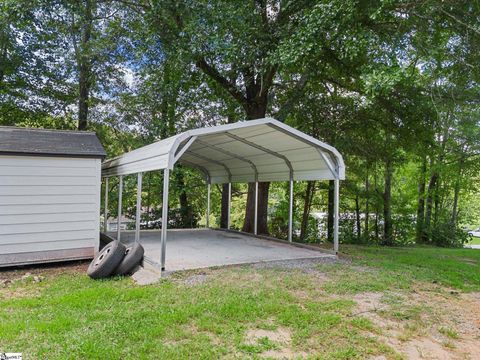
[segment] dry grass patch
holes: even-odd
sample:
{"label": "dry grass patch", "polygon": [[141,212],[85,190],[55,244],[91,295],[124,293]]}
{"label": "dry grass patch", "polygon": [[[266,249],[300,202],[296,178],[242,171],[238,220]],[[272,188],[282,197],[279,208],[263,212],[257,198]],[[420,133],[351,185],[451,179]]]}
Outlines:
{"label": "dry grass patch", "polygon": [[[478,311],[480,304],[478,293],[468,294],[452,295],[449,289],[438,287],[425,288],[425,284],[417,284],[417,289],[409,293],[383,293],[373,292],[360,293],[353,296],[356,306],[353,315],[363,317],[371,321],[380,331],[372,334],[405,357],[410,359],[477,359],[480,347],[480,315]],[[424,290],[419,290],[420,285]]]}
{"label": "dry grass patch", "polygon": [[268,358],[281,359],[305,358],[308,355],[302,351],[297,351],[292,348],[292,331],[284,327],[280,327],[275,330],[255,329],[248,330],[246,334],[245,341],[247,345],[256,347],[260,349],[259,356]]}

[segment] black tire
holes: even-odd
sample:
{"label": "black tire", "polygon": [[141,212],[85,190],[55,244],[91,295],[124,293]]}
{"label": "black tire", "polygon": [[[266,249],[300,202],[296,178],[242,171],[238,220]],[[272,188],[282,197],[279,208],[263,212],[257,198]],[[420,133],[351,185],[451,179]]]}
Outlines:
{"label": "black tire", "polygon": [[125,245],[124,245],[118,241],[112,241],[103,248],[95,257],[89,266],[87,270],[87,274],[93,279],[98,279],[107,277],[113,274],[116,269],[123,259],[125,252]]}
{"label": "black tire", "polygon": [[128,244],[125,251],[125,255],[123,259],[118,266],[114,271],[115,275],[124,275],[128,274],[134,270],[136,266],[140,265],[143,258],[144,253],[144,249],[142,245],[137,242],[131,243],[133,244]]}
{"label": "black tire", "polygon": [[104,233],[100,232],[100,239],[99,250],[101,250],[109,243],[113,241],[115,241],[116,240],[112,238]]}

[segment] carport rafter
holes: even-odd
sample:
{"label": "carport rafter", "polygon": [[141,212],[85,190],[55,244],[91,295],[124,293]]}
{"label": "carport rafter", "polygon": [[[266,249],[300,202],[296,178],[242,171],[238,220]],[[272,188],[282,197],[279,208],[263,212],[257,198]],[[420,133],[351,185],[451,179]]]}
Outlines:
{"label": "carport rafter", "polygon": [[254,163],[250,160],[221,148],[215,145],[211,145],[204,142],[200,140],[197,140],[197,142],[207,148],[214,149],[214,150],[241,161],[245,162],[251,166],[255,174],[255,177],[258,178],[258,171]]}
{"label": "carport rafter", "polygon": [[192,152],[186,151],[186,153],[194,157],[196,157],[203,160],[207,162],[211,162],[216,164],[224,168],[228,174],[229,181],[231,182],[232,175],[230,170],[228,166],[224,163],[223,162],[211,159],[209,159],[206,157]]}
{"label": "carport rafter", "polygon": [[[226,132],[226,135],[242,143],[257,149],[263,152],[283,160],[289,169],[290,173],[289,186],[289,208],[288,237],[288,241],[292,243],[293,231],[293,168],[291,163],[285,156],[274,151],[272,151],[258,144],[249,141],[239,136]],[[256,173],[255,188],[255,196],[254,203],[255,201],[254,218],[254,234],[257,235],[258,213],[258,173]]]}
{"label": "carport rafter", "polygon": [[290,161],[283,155],[271,150],[264,147],[260,145],[247,140],[239,136],[229,133],[231,132],[227,132],[224,134],[240,142],[248,145],[271,155],[277,157],[281,159],[285,162],[291,173],[293,173],[293,168]]}

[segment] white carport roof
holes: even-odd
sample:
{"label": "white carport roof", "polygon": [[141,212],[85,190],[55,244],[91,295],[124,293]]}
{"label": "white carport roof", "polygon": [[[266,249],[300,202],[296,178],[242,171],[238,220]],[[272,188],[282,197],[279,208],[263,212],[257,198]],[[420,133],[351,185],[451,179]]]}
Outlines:
{"label": "white carport roof", "polygon": [[345,178],[345,167],[342,156],[335,148],[272,118],[257,119],[229,124],[190,130],[132,151],[106,161],[102,165],[102,176],[107,177],[164,169],[172,169],[177,162],[190,167],[196,168],[203,172],[210,183],[270,181],[305,180],[332,180]]}

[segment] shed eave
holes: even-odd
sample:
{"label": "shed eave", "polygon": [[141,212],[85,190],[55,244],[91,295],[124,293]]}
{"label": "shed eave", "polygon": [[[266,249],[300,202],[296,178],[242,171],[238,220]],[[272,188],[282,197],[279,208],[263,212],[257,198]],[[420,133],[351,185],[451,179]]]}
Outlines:
{"label": "shed eave", "polygon": [[106,154],[89,154],[61,153],[38,152],[34,152],[8,151],[0,151],[0,155],[9,156],[30,156],[47,157],[51,157],[74,158],[85,158],[100,159],[102,160],[106,158]]}

